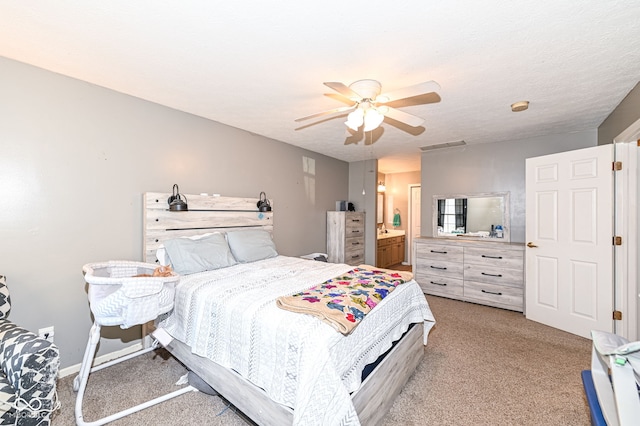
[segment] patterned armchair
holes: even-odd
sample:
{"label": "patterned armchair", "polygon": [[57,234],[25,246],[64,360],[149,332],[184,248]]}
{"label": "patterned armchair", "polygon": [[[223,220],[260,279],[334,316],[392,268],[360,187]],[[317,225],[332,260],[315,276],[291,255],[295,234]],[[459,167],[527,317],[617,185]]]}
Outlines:
{"label": "patterned armchair", "polygon": [[11,307],[9,293],[4,276],[0,275],[0,425],[41,426],[49,425],[51,416],[56,407],[56,383],[59,364],[59,350],[54,344],[18,326],[7,319]]}

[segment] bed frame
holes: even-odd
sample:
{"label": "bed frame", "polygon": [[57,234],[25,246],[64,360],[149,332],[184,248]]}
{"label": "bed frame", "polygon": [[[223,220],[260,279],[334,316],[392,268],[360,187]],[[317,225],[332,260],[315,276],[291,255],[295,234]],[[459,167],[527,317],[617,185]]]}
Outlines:
{"label": "bed frame", "polygon": [[[217,231],[227,231],[236,229],[259,228],[273,232],[273,212],[259,212],[257,208],[258,198],[217,197],[186,194],[189,211],[169,211],[167,201],[171,193],[144,193],[144,260],[149,263],[157,262],[155,252],[162,242],[168,239]],[[350,395],[362,425],[375,425],[381,421],[423,357],[424,351],[423,326],[413,326],[392,349],[376,366],[363,382],[360,388]],[[284,425],[293,423],[293,410],[271,400],[263,390],[257,387],[232,370],[192,353],[190,347],[174,338],[165,348],[173,355],[212,387],[250,419],[260,425]]]}

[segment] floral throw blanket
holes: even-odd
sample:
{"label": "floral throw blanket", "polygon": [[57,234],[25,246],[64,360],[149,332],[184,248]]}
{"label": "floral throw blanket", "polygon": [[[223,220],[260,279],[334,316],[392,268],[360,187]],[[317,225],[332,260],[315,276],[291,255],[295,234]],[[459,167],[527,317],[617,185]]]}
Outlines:
{"label": "floral throw blanket", "polygon": [[375,306],[399,285],[411,280],[413,276],[410,272],[386,270],[366,265],[360,265],[342,275],[324,282],[305,291],[288,296],[281,296],[276,299],[276,303],[279,308],[299,313],[312,315],[324,321],[343,334],[348,335]]}

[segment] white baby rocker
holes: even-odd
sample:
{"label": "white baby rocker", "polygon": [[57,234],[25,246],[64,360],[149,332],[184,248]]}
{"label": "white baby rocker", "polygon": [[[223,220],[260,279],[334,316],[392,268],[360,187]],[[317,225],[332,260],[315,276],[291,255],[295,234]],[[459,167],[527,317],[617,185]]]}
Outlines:
{"label": "white baby rocker", "polygon": [[[189,385],[173,392],[103,418],[88,423],[83,420],[82,404],[89,374],[154,350],[160,345],[156,341],[152,346],[95,367],[91,368],[100,338],[101,326],[119,326],[124,329],[149,322],[173,309],[175,289],[180,277],[174,273],[165,277],[155,277],[151,276],[156,268],[155,264],[127,261],[108,261],[110,262],[88,264],[83,267],[86,282],[89,284],[88,295],[91,310],[94,316],[94,323],[90,331],[89,338],[80,371],[73,384],[74,391],[78,391],[75,408],[76,425],[102,425],[183,394],[197,389]],[[135,276],[145,274],[150,276]]]}

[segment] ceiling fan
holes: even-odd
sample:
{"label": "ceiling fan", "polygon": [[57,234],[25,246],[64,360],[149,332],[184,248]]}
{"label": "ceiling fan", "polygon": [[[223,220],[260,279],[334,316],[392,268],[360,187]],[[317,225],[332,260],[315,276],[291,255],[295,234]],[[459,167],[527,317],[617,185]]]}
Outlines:
{"label": "ceiling fan", "polygon": [[418,127],[424,123],[424,119],[397,109],[385,104],[400,100],[438,91],[440,87],[436,82],[432,81],[425,82],[381,94],[381,85],[377,80],[366,79],[356,81],[348,86],[339,82],[328,82],[322,83],[340,94],[353,104],[349,106],[345,106],[299,118],[295,120],[297,122],[314,118],[333,115],[338,116],[350,112],[345,123],[350,129],[356,131],[363,125],[363,131],[367,132],[376,129],[386,117],[413,127]]}

